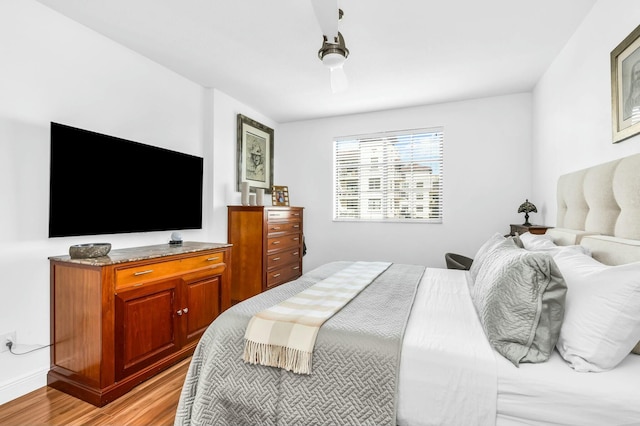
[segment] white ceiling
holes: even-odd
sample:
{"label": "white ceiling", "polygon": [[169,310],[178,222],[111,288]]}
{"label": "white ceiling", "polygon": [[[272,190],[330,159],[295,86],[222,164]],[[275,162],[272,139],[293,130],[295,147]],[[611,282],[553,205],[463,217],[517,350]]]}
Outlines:
{"label": "white ceiling", "polygon": [[217,88],[280,123],[316,118],[452,101],[530,91],[597,0],[394,0],[340,0],[339,4],[345,15],[339,26],[351,53],[344,66],[349,82],[349,90],[332,95],[328,70],[316,56],[322,42],[322,34],[309,0],[37,0],[61,13],[203,86]]}

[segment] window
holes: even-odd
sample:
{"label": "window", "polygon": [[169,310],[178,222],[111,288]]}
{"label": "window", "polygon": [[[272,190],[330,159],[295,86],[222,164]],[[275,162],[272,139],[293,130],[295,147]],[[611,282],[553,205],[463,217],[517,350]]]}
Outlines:
{"label": "window", "polygon": [[381,188],[381,179],[378,177],[371,177],[373,178],[369,178],[369,190],[380,190]]}
{"label": "window", "polygon": [[334,220],[343,221],[414,221],[436,223],[442,223],[443,161],[443,128],[434,128],[335,138],[334,146]]}
{"label": "window", "polygon": [[369,210],[372,211],[377,211],[381,210],[381,204],[382,206],[381,199],[375,199],[371,198],[373,199],[369,199]]}

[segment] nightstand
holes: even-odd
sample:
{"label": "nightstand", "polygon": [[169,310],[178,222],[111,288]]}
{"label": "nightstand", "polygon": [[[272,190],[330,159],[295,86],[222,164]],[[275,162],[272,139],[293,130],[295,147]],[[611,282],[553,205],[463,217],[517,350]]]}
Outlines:
{"label": "nightstand", "polygon": [[546,233],[547,229],[551,229],[552,227],[540,225],[529,225],[529,226],[514,224],[510,224],[510,233],[509,235],[513,236],[517,232],[518,234],[522,234],[526,232],[530,232],[531,234],[535,234],[540,235]]}

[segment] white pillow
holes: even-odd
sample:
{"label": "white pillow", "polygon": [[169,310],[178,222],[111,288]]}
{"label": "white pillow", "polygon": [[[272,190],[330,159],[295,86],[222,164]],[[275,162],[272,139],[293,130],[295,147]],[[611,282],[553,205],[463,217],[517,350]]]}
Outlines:
{"label": "white pillow", "polygon": [[573,250],[577,250],[587,255],[591,256],[590,250],[586,247],[578,245],[570,245],[564,246],[555,244],[553,241],[551,236],[546,234],[538,235],[540,234],[532,234],[527,232],[519,236],[521,241],[525,249],[532,251],[545,251],[554,256],[560,251],[569,249]]}
{"label": "white pillow", "polygon": [[612,369],[627,356],[640,339],[640,262],[616,266],[607,266],[577,250],[563,250],[554,255],[554,259],[566,281],[568,289],[566,297],[565,316],[556,347],[562,356],[574,370],[582,372],[598,372]]}
{"label": "white pillow", "polygon": [[531,234],[530,232],[526,232],[518,236],[523,244],[525,249],[530,250],[540,250],[551,249],[557,247],[553,242],[551,236],[544,234]]}

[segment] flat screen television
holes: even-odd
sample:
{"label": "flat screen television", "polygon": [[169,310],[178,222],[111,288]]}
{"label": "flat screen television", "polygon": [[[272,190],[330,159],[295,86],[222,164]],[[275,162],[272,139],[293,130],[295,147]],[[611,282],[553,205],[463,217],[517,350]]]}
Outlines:
{"label": "flat screen television", "polygon": [[202,229],[203,158],[52,122],[51,127],[51,136],[49,220],[49,237],[57,237],[193,229]]}

